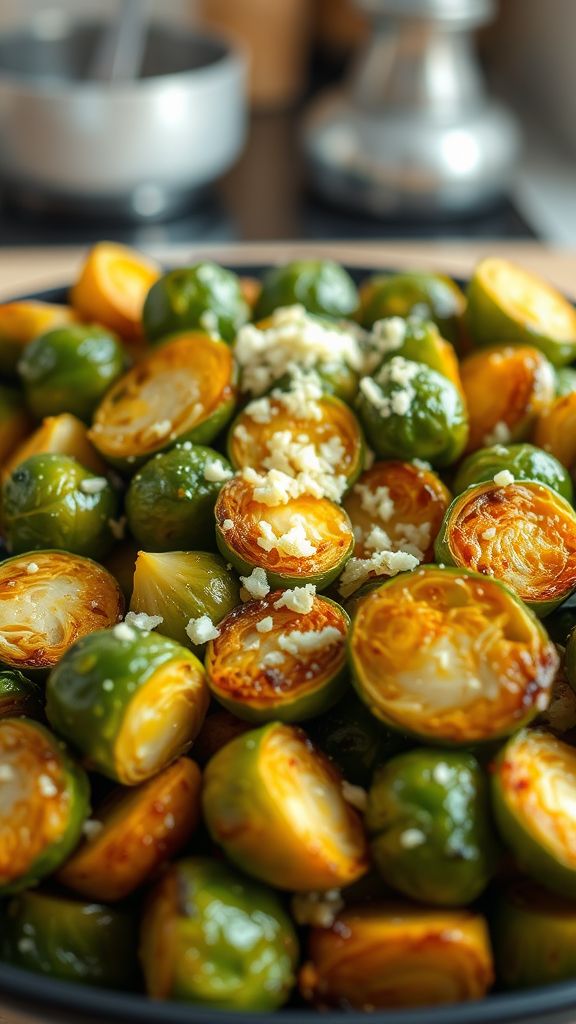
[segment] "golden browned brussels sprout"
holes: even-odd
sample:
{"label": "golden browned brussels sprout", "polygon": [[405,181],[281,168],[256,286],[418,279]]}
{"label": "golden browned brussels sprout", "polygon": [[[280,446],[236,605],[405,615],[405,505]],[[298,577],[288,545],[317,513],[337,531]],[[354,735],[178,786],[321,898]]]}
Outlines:
{"label": "golden browned brussels sprout", "polygon": [[3,476],[8,475],[19,465],[33,455],[46,453],[67,455],[72,457],[83,466],[100,476],[105,474],[106,466],[87,437],[87,428],[79,419],[67,413],[63,413],[57,416],[47,417],[33,433],[13,452],[2,468]]}
{"label": "golden browned brussels sprout", "polygon": [[202,767],[224,746],[233,739],[253,728],[251,724],[238,718],[224,709],[214,705],[212,710],[209,710],[194,745],[194,758]]}
{"label": "golden browned brussels sprout", "polygon": [[456,345],[461,341],[463,316],[466,306],[466,299],[460,288],[448,276],[424,271],[408,271],[398,274],[377,274],[363,281],[360,290],[360,310],[358,318],[364,327],[370,328],[378,320],[391,317],[406,318],[410,316],[435,323],[448,341]]}
{"label": "golden browned brussels sprout", "polygon": [[543,412],[537,422],[534,433],[534,443],[557,458],[568,470],[573,471],[576,466],[576,391],[565,396],[557,398],[547,411]]}
{"label": "golden browned brussels sprout", "polygon": [[499,981],[506,989],[531,988],[576,978],[576,904],[566,900],[565,896],[551,893],[524,879],[514,882],[498,895],[492,919],[496,968]]}
{"label": "golden browned brussels sprout", "polygon": [[161,273],[159,265],[148,257],[120,244],[105,241],[98,243],[90,250],[70,295],[71,302],[83,319],[100,323],[129,340],[139,340],[142,334],[142,312],[147,294]]}
{"label": "golden browned brussels sprout", "polygon": [[26,346],[38,336],[48,330],[77,322],[78,318],[74,310],[67,306],[32,300],[23,300],[0,305],[0,373],[10,376],[15,375],[17,363]]}

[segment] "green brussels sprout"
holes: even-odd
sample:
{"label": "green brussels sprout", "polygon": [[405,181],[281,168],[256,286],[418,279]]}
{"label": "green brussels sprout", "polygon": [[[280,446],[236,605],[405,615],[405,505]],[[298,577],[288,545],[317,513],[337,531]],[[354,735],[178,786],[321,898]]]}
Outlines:
{"label": "green brussels sprout", "polygon": [[0,669],[0,719],[18,717],[22,716],[28,718],[43,719],[43,706],[42,691],[39,685],[25,676],[20,671],[13,669]]}
{"label": "green brussels sprout", "polygon": [[178,1000],[227,1011],[271,1011],[286,1003],[293,986],[298,958],[298,943],[294,929],[276,894],[236,873],[221,862],[200,858],[191,858],[171,865],[151,892],[142,922],[140,950],[147,991],[153,998]]}
{"label": "green brussels sprout", "polygon": [[211,262],[201,262],[193,266],[175,269],[163,275],[148,292],[143,308],[143,325],[145,333],[151,341],[157,341],[173,333],[196,329],[214,333],[228,342],[232,341],[239,328],[248,319],[249,309],[243,297],[238,277],[230,271]]}
{"label": "green brussels sprout", "polygon": [[398,755],[390,760],[377,771],[369,792],[365,822],[370,835],[373,860],[385,882],[416,901],[447,906],[464,905],[475,900],[488,884],[495,868],[496,854],[489,812],[488,792],[480,766],[472,755],[464,752],[440,751],[419,748]]}
{"label": "green brussels sprout", "polygon": [[556,368],[556,397],[563,397],[576,391],[576,369],[572,366]]}
{"label": "green brussels sprout", "polygon": [[380,320],[374,324],[370,337],[368,363],[377,368],[382,362],[398,356],[410,361],[424,364],[450,380],[458,390],[462,391],[458,360],[453,346],[442,337],[437,326],[431,321],[423,320],[412,316],[405,320],[397,317]]}
{"label": "green brussels sprout", "polygon": [[229,859],[248,874],[277,888],[298,891],[324,890],[349,885],[366,873],[368,867],[367,842],[359,815],[343,798],[341,777],[326,758],[312,746],[304,733],[295,727],[275,722],[239,736],[219,750],[207,765],[204,776],[203,807],[205,821],[213,840],[221,846]]}
{"label": "green brussels sprout", "polygon": [[118,503],[115,493],[106,478],[96,476],[69,456],[53,454],[38,454],[30,457],[16,468],[4,482],[2,494],[2,518],[8,547],[16,554],[46,548],[62,549],[74,554],[100,558],[112,547],[114,539],[110,523],[118,514]]}
{"label": "green brussels sprout", "polygon": [[360,287],[360,308],[358,319],[364,327],[371,328],[376,321],[389,317],[405,317],[412,316],[434,322],[438,327],[443,338],[456,345],[462,341],[462,320],[466,305],[466,299],[460,288],[449,278],[443,275],[426,272],[410,271],[394,275],[379,274],[365,280]]}
{"label": "green brussels sprout", "polygon": [[318,746],[338,768],[346,780],[352,784],[364,787],[370,783],[376,766],[398,753],[406,747],[408,741],[397,733],[389,730],[377,719],[359,699],[353,691],[349,691],[335,706],[327,711],[314,725],[313,737]]}
{"label": "green brussels sprout", "polygon": [[510,471],[516,480],[531,480],[540,482],[555,490],[570,503],[573,497],[573,487],[570,475],[563,465],[550,453],[527,442],[505,446],[499,444],[479,449],[463,460],[458,469],[452,487],[454,494],[458,495],[472,485],[493,480],[495,475],[504,470]]}
{"label": "green brussels sprout", "polygon": [[115,627],[86,636],[67,652],[49,676],[47,686],[47,717],[54,729],[86,757],[95,770],[125,785],[135,785],[151,777],[189,748],[200,728],[207,709],[209,698],[203,667],[193,654],[169,638],[121,623]]}
{"label": "green brussels sprout", "polygon": [[492,920],[493,943],[497,975],[501,985],[507,989],[532,988],[576,978],[576,904],[568,902],[565,897],[553,894],[526,880],[518,880],[499,893],[495,901]]}
{"label": "green brussels sprout", "polygon": [[374,376],[362,378],[357,403],[357,409],[369,443],[378,456],[410,460],[415,457],[429,461],[438,466],[446,466],[457,460],[466,446],[468,427],[466,411],[462,396],[452,382],[426,365],[396,356],[384,363]]}
{"label": "green brussels sprout", "polygon": [[317,315],[338,318],[351,317],[357,310],[359,297],[357,289],[350,275],[341,265],[329,260],[311,260],[295,260],[281,266],[273,267],[264,274],[260,293],[254,309],[254,319],[258,320],[270,316],[276,308],[300,304],[309,312]]}
{"label": "green brussels sprout", "polygon": [[39,336],[25,350],[18,366],[29,407],[38,419],[66,412],[71,413],[86,421],[90,420],[95,409],[110,386],[123,373],[125,366],[125,354],[120,341],[113,333],[98,325],[82,325],[78,324],[59,327]]}
{"label": "green brussels sprout", "polygon": [[136,540],[148,551],[174,551],[214,546],[214,505],[223,483],[233,475],[230,465],[222,455],[210,448],[187,442],[154,457],[144,465],[132,479],[126,495],[126,511],[129,527]]}
{"label": "green brussels sprout", "polygon": [[5,909],[1,926],[0,955],[3,960],[18,967],[64,981],[115,989],[128,990],[138,988],[139,970],[136,954],[137,930],[132,916],[129,912],[95,903],[88,903],[41,891],[32,891],[15,896]]}
{"label": "green brussels sprout", "polygon": [[72,307],[39,301],[25,300],[0,304],[0,374],[15,378],[18,361],[28,344],[41,334],[53,328],[78,322],[78,317]]}
{"label": "green brussels sprout", "polygon": [[0,466],[4,463],[32,429],[33,423],[24,401],[24,397],[20,391],[0,384]]}
{"label": "green brussels sprout", "polygon": [[60,741],[39,723],[24,718],[0,719],[0,766],[2,797],[0,805],[0,894],[12,893],[29,887],[56,870],[78,843],[84,822],[89,813],[89,785],[85,772],[71,760]]}

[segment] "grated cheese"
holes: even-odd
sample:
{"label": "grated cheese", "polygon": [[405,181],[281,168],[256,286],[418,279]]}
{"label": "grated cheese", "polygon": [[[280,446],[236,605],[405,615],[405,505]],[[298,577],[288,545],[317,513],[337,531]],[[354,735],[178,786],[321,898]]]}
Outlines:
{"label": "grated cheese", "polygon": [[281,634],[278,638],[278,647],[297,658],[303,656],[329,648],[335,644],[343,641],[343,635],[336,627],[328,626],[320,630],[303,632],[299,630],[294,630],[288,634]]}
{"label": "grated cheese", "polygon": [[81,481],[79,486],[81,491],[89,495],[93,495],[99,493],[108,487],[108,481],[103,477],[92,477]]}
{"label": "grated cheese", "polygon": [[256,599],[261,599],[267,596],[271,589],[267,579],[266,573],[264,569],[259,567],[255,567],[249,576],[240,576],[240,579],[249,597]]}
{"label": "grated cheese", "polygon": [[256,625],[256,630],[260,633],[265,633],[270,632],[273,628],[274,623],[272,616],[267,616],[259,621]]}
{"label": "grated cheese", "polygon": [[35,574],[39,571],[39,567],[37,563],[33,562],[30,562],[26,567],[26,572],[29,574]]}
{"label": "grated cheese", "polygon": [[257,539],[257,543],[266,553],[276,549],[279,554],[296,557],[309,557],[317,552],[317,548],[312,544],[307,535],[305,521],[301,515],[296,515],[294,519],[294,525],[285,534],[277,535],[268,520],[262,520],[259,525],[261,536]]}
{"label": "grated cheese", "polygon": [[234,528],[234,524],[232,520],[230,519],[225,519],[222,524],[222,530],[226,532]]}
{"label": "grated cheese", "polygon": [[200,645],[215,639],[220,636],[220,631],[214,624],[208,615],[204,615],[199,617],[190,619],[185,629],[187,635],[193,644]]}
{"label": "grated cheese", "polygon": [[220,462],[212,459],[207,461],[205,465],[203,474],[205,479],[210,482],[224,482],[231,478],[233,474],[230,468],[227,467]]}
{"label": "grated cheese", "polygon": [[122,622],[113,627],[113,633],[116,638],[120,640],[132,641],[136,638],[136,634],[132,628],[125,622]]}
{"label": "grated cheese", "polygon": [[373,490],[369,485],[360,482],[355,485],[353,490],[360,498],[361,508],[372,516],[386,522],[391,518],[394,513],[394,504],[390,495],[389,487],[383,486],[379,486]]}
{"label": "grated cheese", "polygon": [[396,551],[385,550],[377,552],[367,559],[354,557],[349,560],[340,578],[339,591],[344,596],[348,596],[357,589],[372,576],[394,576],[401,572],[413,570],[419,563],[418,558],[404,551]]}
{"label": "grated cheese", "polygon": [[129,625],[145,631],[150,631],[162,624],[164,620],[162,616],[158,615],[149,615],[144,612],[139,612],[129,611],[125,617],[125,622]]}
{"label": "grated cheese", "polygon": [[306,584],[306,585],[292,589],[285,590],[281,596],[274,604],[274,609],[280,609],[284,607],[295,612],[303,614],[309,614],[313,609],[316,592],[316,587],[312,584]]}
{"label": "grated cheese", "polygon": [[494,475],[493,479],[494,483],[498,486],[504,487],[514,483],[514,477],[512,473],[508,470],[502,470]]}

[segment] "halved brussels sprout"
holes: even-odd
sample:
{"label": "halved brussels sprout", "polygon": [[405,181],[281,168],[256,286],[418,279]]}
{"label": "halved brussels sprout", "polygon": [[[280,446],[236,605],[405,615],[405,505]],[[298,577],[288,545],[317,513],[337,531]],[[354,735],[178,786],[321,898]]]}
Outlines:
{"label": "halved brussels sprout", "polygon": [[132,479],[126,495],[126,512],[130,529],[137,541],[148,551],[173,551],[214,546],[214,505],[223,483],[233,475],[230,465],[222,455],[210,448],[186,442],[158,455],[146,463]]}
{"label": "halved brussels sprout", "polygon": [[225,343],[200,332],[173,336],[163,345],[146,356],[111,388],[96,411],[89,437],[104,459],[120,468],[126,468],[172,446],[178,442],[209,443],[224,427],[232,415],[235,402],[235,372],[231,351]]}
{"label": "halved brussels sprout", "polygon": [[376,321],[389,317],[414,317],[433,322],[437,325],[443,337],[457,346],[461,341],[463,331],[462,321],[466,306],[466,299],[460,288],[448,276],[422,271],[408,271],[396,275],[379,274],[365,280],[360,287],[360,310],[358,318],[364,327],[371,328]]}
{"label": "halved brussels sprout", "polygon": [[493,919],[494,954],[499,982],[507,989],[531,988],[576,978],[576,905],[567,901],[565,897],[550,893],[529,881],[520,880],[511,884],[497,897]]}
{"label": "halved brussels sprout", "polygon": [[65,412],[73,414],[84,420],[89,420],[104,394],[125,369],[125,354],[117,337],[99,325],[70,325],[51,330],[35,339],[26,349],[18,364],[18,369],[25,391],[27,404],[38,419]]}
{"label": "halved brussels sprout", "polygon": [[576,368],[569,366],[560,368],[555,370],[556,384],[556,397],[562,397],[576,391]]}
{"label": "halved brussels sprout", "polygon": [[460,464],[453,483],[453,490],[456,496],[472,485],[493,480],[496,474],[506,470],[512,473],[515,480],[533,480],[544,484],[556,491],[570,503],[573,497],[573,487],[570,475],[563,465],[551,454],[531,444],[523,443],[514,445],[495,445],[479,449],[471,454]]}
{"label": "halved brussels sprout", "polygon": [[249,573],[256,567],[264,568],[271,587],[282,588],[297,584],[313,583],[320,589],[327,587],[339,574],[353,550],[354,538],[348,517],[342,508],[330,500],[305,494],[281,503],[282,494],[273,505],[258,499],[259,487],[238,476],[223,486],[215,506],[217,544],[223,556],[239,571]]}
{"label": "halved brussels sprout", "polygon": [[521,870],[536,881],[568,898],[576,899],[576,820],[574,816],[574,793],[576,785],[576,749],[544,730],[532,729],[519,732],[508,741],[497,757],[491,773],[494,809],[497,825],[503,839],[512,852]]}
{"label": "halved brussels sprout", "polygon": [[241,870],[277,888],[295,891],[324,890],[348,885],[366,873],[368,867],[367,842],[359,815],[343,798],[341,777],[322,753],[316,750],[301,730],[281,723],[271,723],[231,741],[214,756],[205,769],[203,797],[204,818],[212,838]]}
{"label": "halved brussels sprout", "polygon": [[25,406],[23,395],[17,389],[0,385],[0,465],[3,465],[17,447],[32,429],[32,420]]}
{"label": "halved brussels sprout", "polygon": [[298,958],[298,943],[294,929],[277,896],[262,886],[232,871],[226,864],[213,860],[191,858],[172,865],[153,889],[143,918],[140,951],[148,993],[154,998],[184,1001],[222,1010],[243,1011],[267,1011],[281,1007],[289,996],[294,983],[294,974]]}
{"label": "halved brussels sprout", "polygon": [[78,318],[74,310],[67,306],[32,300],[25,300],[0,305],[0,374],[15,375],[18,362],[27,345],[41,334],[56,327],[76,323]]}
{"label": "halved brussels sprout", "polygon": [[559,658],[537,618],[501,583],[464,570],[429,565],[387,581],[358,601],[350,633],[350,656],[354,685],[371,712],[391,727],[433,743],[472,744],[506,735],[527,722],[547,706]]}
{"label": "halved brussels sprout", "polygon": [[429,461],[438,466],[446,466],[457,460],[465,448],[468,435],[468,421],[463,398],[452,382],[426,365],[396,356],[383,364],[373,377],[362,377],[357,403],[360,418],[369,443],[378,456],[407,459],[417,457]]}
{"label": "halved brussels sprout", "polygon": [[338,318],[345,318],[354,314],[358,306],[359,297],[355,284],[346,270],[340,265],[330,260],[296,260],[280,266],[270,268],[263,276],[261,291],[254,311],[255,319],[267,318],[278,308],[300,303],[308,312],[323,316]]}
{"label": "halved brussels sprout", "polygon": [[340,913],[331,929],[313,928],[309,942],[309,960],[300,971],[300,990],[304,998],[322,1009],[336,1007],[373,1011],[456,1003],[478,999],[486,994],[494,979],[492,957],[487,926],[483,917],[468,910],[435,910],[416,907],[408,903],[387,902],[370,906],[352,907]]}
{"label": "halved brussels sprout", "polygon": [[133,592],[130,607],[132,611],[162,616],[161,630],[166,635],[186,646],[190,643],[186,628],[191,620],[207,615],[216,625],[240,603],[239,584],[220,556],[208,552],[198,551],[181,551],[154,553],[139,551],[136,563]]}
{"label": "halved brussels sprout", "polygon": [[37,551],[0,562],[0,664],[25,671],[50,669],[79,637],[113,625],[123,617],[124,603],[118,584],[104,568],[88,559],[61,551]]}
{"label": "halved brussels sprout", "polygon": [[213,708],[209,710],[194,745],[194,757],[202,767],[223,747],[233,739],[251,729],[252,727],[248,722],[243,721],[214,703]]}
{"label": "halved brussels sprout", "polygon": [[469,434],[467,450],[474,451],[481,447],[499,442],[521,441],[527,438],[537,417],[551,405],[555,391],[555,380],[553,367],[538,348],[526,345],[506,345],[491,347],[468,355],[459,365],[469,418]]}
{"label": "halved brussels sprout", "polygon": [[432,470],[410,462],[388,461],[376,463],[364,473],[346,497],[343,504],[350,518],[355,536],[355,557],[368,559],[374,552],[385,548],[395,551],[406,551],[416,556],[420,561],[429,562],[433,560],[434,542],[451,499],[450,493],[440,479]]}
{"label": "halved brussels sprout", "polygon": [[346,685],[346,640],[349,618],[341,607],[326,597],[310,595],[309,610],[304,612],[295,611],[290,600],[286,605],[283,591],[276,591],[261,600],[251,601],[236,608],[219,624],[219,636],[209,643],[205,662],[209,688],[219,702],[239,717],[254,722],[282,721],[298,722],[320,715],[341,696]]}
{"label": "halved brussels sprout", "polygon": [[142,315],[145,299],[151,287],[159,278],[161,271],[159,264],[142,254],[117,243],[106,241],[95,244],[90,251],[82,267],[78,278],[70,293],[71,303],[84,320],[99,322],[128,340],[138,340],[142,334]]}
{"label": "halved brussels sprout", "polygon": [[453,346],[441,336],[437,326],[432,322],[412,316],[405,320],[395,317],[377,321],[374,325],[370,337],[368,362],[376,368],[382,361],[398,356],[408,360],[424,364],[449,379],[461,393],[462,389],[458,360]]}
{"label": "halved brussels sprout", "polygon": [[23,717],[37,719],[43,719],[43,698],[42,691],[38,684],[24,676],[20,671],[13,669],[0,669],[0,719],[7,718]]}
{"label": "halved brussels sprout", "polygon": [[338,768],[347,782],[364,787],[370,783],[376,767],[406,747],[408,741],[397,733],[386,728],[359,699],[354,691],[349,689],[343,698],[316,722],[310,723],[310,730],[317,745]]}
{"label": "halved brussels sprout", "polygon": [[469,752],[437,751],[420,748],[400,754],[390,760],[378,770],[370,788],[365,823],[372,838],[371,845],[373,859],[385,882],[412,899],[430,904],[457,906],[472,902],[484,891],[496,867],[496,852],[486,782],[477,760]]}
{"label": "halved brussels sprout", "polygon": [[47,716],[54,729],[84,755],[94,769],[124,785],[136,785],[152,777],[190,747],[202,724],[210,700],[203,667],[193,654],[169,638],[121,623],[113,628],[86,636],[69,650],[50,674],[47,685]]}
{"label": "halved brussels sprout", "polygon": [[465,567],[507,583],[541,618],[552,611],[576,589],[576,514],[570,504],[555,491],[545,485],[531,481],[500,483],[498,473],[493,481],[471,487],[456,498],[447,511],[435,544],[436,562]]}
{"label": "halved brussels sprout", "polygon": [[576,392],[571,392],[565,396],[556,399],[548,410],[544,411],[537,421],[533,439],[536,444],[557,458],[568,470],[573,471],[576,467]]}
{"label": "halved brussels sprout", "polygon": [[162,863],[170,859],[185,845],[195,828],[199,819],[201,776],[197,765],[187,757],[182,757],[143,785],[130,789],[116,788],[92,814],[87,837],[60,870],[57,877],[60,883],[87,898],[111,902],[124,899],[148,880]]}
{"label": "halved brussels sprout", "polygon": [[193,266],[175,269],[163,275],[151,288],[146,297],[143,310],[143,324],[146,335],[153,342],[177,332],[195,330],[204,330],[231,342],[240,327],[248,318],[248,307],[243,297],[238,277],[230,271],[211,262],[202,262]]}
{"label": "halved brussels sprout", "polygon": [[75,847],[80,837],[83,823],[89,812],[89,785],[85,772],[70,759],[59,740],[40,724],[25,718],[0,719],[0,782],[2,793],[0,805],[0,894],[15,892],[28,887],[55,871]]}
{"label": "halved brussels sprout", "polygon": [[127,911],[92,903],[87,903],[42,891],[31,891],[12,898],[3,915],[0,954],[2,959],[18,967],[64,981],[115,989],[134,989],[138,987],[139,972],[136,954],[137,931],[132,914]]}
{"label": "halved brussels sprout", "polygon": [[107,467],[88,439],[86,426],[79,419],[67,413],[63,413],[58,416],[46,418],[28,438],[11,454],[2,467],[3,477],[9,474],[32,455],[47,453],[67,455],[73,457],[83,466],[99,476],[104,475]]}
{"label": "halved brussels sprout", "polygon": [[524,269],[502,258],[492,257],[480,261],[468,286],[467,326],[476,344],[484,346],[501,343],[502,339],[538,347],[556,367],[564,365],[576,359],[576,310],[560,293],[543,280]]}
{"label": "halved brussels sprout", "polygon": [[114,538],[110,523],[117,516],[118,508],[117,498],[106,477],[96,477],[70,456],[51,454],[32,455],[5,479],[2,490],[2,519],[7,545],[14,554],[50,547],[96,558],[103,556],[112,546]]}

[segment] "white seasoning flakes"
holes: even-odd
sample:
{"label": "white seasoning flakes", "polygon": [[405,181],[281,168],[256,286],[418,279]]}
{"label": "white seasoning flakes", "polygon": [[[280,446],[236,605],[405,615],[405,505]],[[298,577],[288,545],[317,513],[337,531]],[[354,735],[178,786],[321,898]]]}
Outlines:
{"label": "white seasoning flakes", "polygon": [[342,796],[346,802],[362,813],[366,811],[368,803],[368,794],[366,790],[359,786],[351,784],[347,780],[343,780],[341,786]]}
{"label": "white seasoning flakes", "polygon": [[38,776],[38,787],[42,795],[48,798],[54,797],[58,795],[58,788],[51,777],[44,773],[43,773]]}
{"label": "white seasoning flakes", "polygon": [[344,635],[335,627],[327,626],[320,630],[303,632],[299,630],[294,630],[287,634],[281,634],[278,638],[278,647],[297,658],[301,656],[306,657],[309,653],[325,650],[337,643],[343,643]]}
{"label": "white seasoning flakes", "polygon": [[510,485],[514,483],[515,479],[512,473],[508,470],[504,469],[495,474],[493,478],[494,483],[498,486],[504,487]]}
{"label": "white seasoning flakes", "polygon": [[82,492],[89,495],[94,495],[100,493],[108,487],[108,481],[103,477],[92,477],[81,481],[79,487]]}
{"label": "white seasoning flakes", "polygon": [[268,651],[262,659],[262,663],[263,667],[276,667],[284,663],[287,657],[280,651]]}
{"label": "white seasoning flakes", "polygon": [[274,604],[274,609],[280,609],[284,607],[295,612],[302,614],[309,614],[313,609],[316,592],[316,587],[312,584],[308,584],[290,590],[285,590],[281,596]]}
{"label": "white seasoning flakes", "polygon": [[260,633],[265,633],[270,632],[273,628],[274,622],[272,616],[267,616],[262,619],[256,623],[256,630]]}
{"label": "white seasoning flakes", "polygon": [[230,479],[233,474],[231,469],[218,461],[213,459],[207,461],[204,468],[204,478],[209,482],[224,482]]}
{"label": "white seasoning flakes", "polygon": [[399,839],[400,845],[405,849],[413,849],[426,843],[426,836],[420,829],[414,828],[409,828],[400,834]]}
{"label": "white seasoning flakes", "polygon": [[29,574],[35,574],[39,571],[39,567],[37,563],[33,562],[30,562],[26,567],[26,572]]}
{"label": "white seasoning flakes", "polygon": [[208,614],[190,619],[185,629],[185,631],[191,642],[196,645],[204,644],[219,637],[221,632],[214,624]]}
{"label": "white seasoning flakes", "polygon": [[452,778],[452,772],[448,765],[444,762],[440,762],[432,769],[432,777],[434,781],[440,785],[448,785]]}
{"label": "white seasoning flakes", "polygon": [[129,625],[141,630],[150,631],[162,624],[164,620],[162,616],[158,615],[150,615],[144,612],[139,612],[129,611],[125,617],[125,622]]}
{"label": "white seasoning flakes", "polygon": [[368,484],[360,482],[353,487],[353,492],[360,497],[361,508],[371,516],[380,519],[385,523],[394,515],[394,504],[388,487],[383,485],[372,489]]}
{"label": "white seasoning flakes", "polygon": [[131,627],[126,622],[122,622],[113,627],[113,634],[117,639],[127,641],[132,641],[136,639],[137,635]]}
{"label": "white seasoning flakes", "polygon": [[239,576],[248,597],[255,599],[262,599],[266,597],[270,591],[270,586],[268,582],[265,570],[260,567],[255,567],[249,576]]}
{"label": "white seasoning flakes", "polygon": [[307,535],[305,522],[302,516],[294,516],[294,525],[285,534],[277,535],[268,520],[262,520],[259,524],[260,536],[257,540],[257,545],[267,552],[277,550],[279,554],[301,558],[309,557],[317,552],[317,548],[312,544]]}
{"label": "white seasoning flakes", "polygon": [[228,518],[226,519],[225,519],[221,525],[221,527],[224,532],[228,532],[234,528],[234,524],[232,520]]}
{"label": "white seasoning flakes", "polygon": [[402,572],[416,568],[420,560],[415,556],[404,551],[379,551],[367,559],[354,557],[349,560],[340,578],[339,591],[344,596],[349,596],[372,576],[394,576]]}

